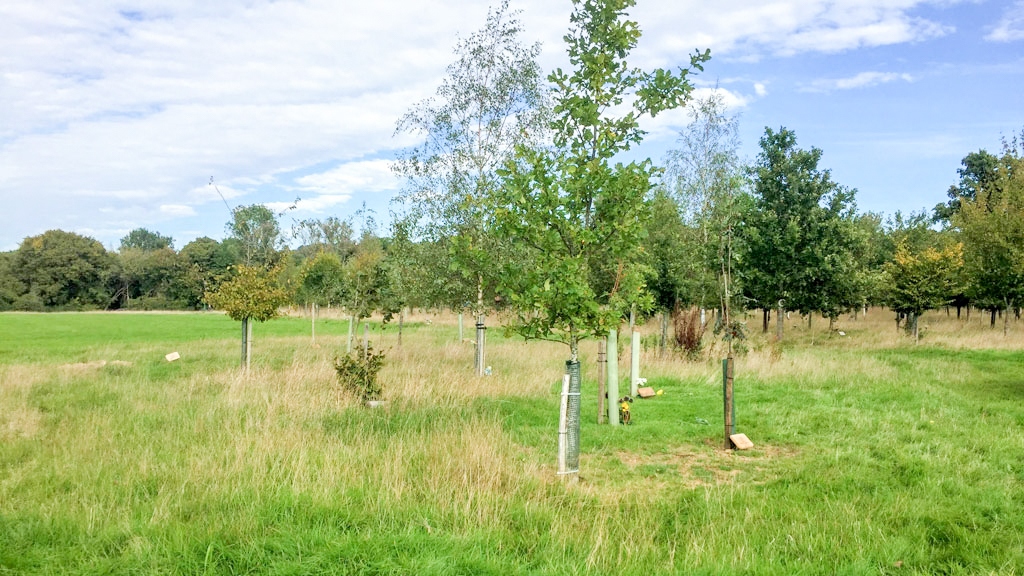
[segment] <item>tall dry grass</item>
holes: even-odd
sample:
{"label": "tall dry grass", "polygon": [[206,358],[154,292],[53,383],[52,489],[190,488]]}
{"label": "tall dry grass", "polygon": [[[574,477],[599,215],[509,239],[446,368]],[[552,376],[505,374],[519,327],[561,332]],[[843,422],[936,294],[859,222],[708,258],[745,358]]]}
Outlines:
{"label": "tall dry grass", "polygon": [[[969,323],[934,312],[921,319],[926,332],[921,346],[897,331],[889,313],[872,309],[866,318],[842,319],[837,328],[847,334],[828,333],[827,324],[791,317],[782,349],[772,347],[770,335],[753,334],[735,369],[748,380],[740,422],[749,427],[760,452],[744,455],[721,452],[715,426],[702,427],[693,417],[720,412],[721,343],[706,342],[704,359],[658,358],[655,346],[643,354],[643,375],[664,380],[672,403],[638,407],[640,424],[629,428],[587,425],[583,478],[575,484],[559,482],[553,471],[553,385],[559,381],[569,348],[559,344],[505,339],[492,327],[487,350],[492,376],[473,375],[473,344],[456,340],[456,315],[416,315],[399,348],[393,326],[370,336],[388,355],[382,377],[387,408],[366,409],[338,388],[331,360],[345,348],[345,335],[322,333],[315,349],[305,335],[257,338],[258,368],[246,376],[238,372],[235,341],[198,342],[181,345],[182,362],[165,364],[162,347],[141,343],[123,365],[86,362],[0,365],[0,438],[9,448],[0,480],[0,517],[27,525],[76,526],[72,537],[51,529],[56,551],[35,570],[54,573],[105,553],[121,562],[142,558],[140,571],[204,572],[206,565],[178,564],[198,541],[200,562],[218,540],[233,561],[220,571],[243,571],[245,553],[262,563],[317,541],[321,547],[352,537],[356,551],[385,540],[377,571],[388,572],[388,555],[413,538],[424,556],[454,549],[542,573],[595,573],[756,572],[766,567],[832,574],[861,561],[867,570],[916,553],[921,573],[941,568],[928,546],[952,501],[981,502],[1007,526],[1018,527],[1012,459],[969,439],[1000,429],[1009,443],[1020,440],[1019,427],[1001,404],[985,405],[991,416],[969,418],[931,374],[901,369],[872,352],[926,347],[1020,349],[1024,327],[1013,323],[1008,339],[976,314]],[[990,530],[995,536],[974,547],[1003,562],[1014,559],[1013,539],[986,525],[982,514],[971,508],[961,513],[984,527],[956,538],[968,543]],[[581,350],[586,379],[596,380],[596,343],[587,341]],[[969,377],[970,367],[942,366],[944,382]],[[924,399],[889,396],[892,381]],[[301,510],[325,510],[323,519],[306,520]],[[447,540],[456,543],[438,552],[430,546]],[[640,328],[646,335],[661,332],[653,325]],[[626,345],[619,366],[629,366]]]}

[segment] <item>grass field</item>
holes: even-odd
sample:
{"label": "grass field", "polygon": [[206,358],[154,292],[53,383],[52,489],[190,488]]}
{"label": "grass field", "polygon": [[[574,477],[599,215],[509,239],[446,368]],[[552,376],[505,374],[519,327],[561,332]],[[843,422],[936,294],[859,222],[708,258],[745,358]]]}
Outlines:
{"label": "grass field", "polygon": [[[644,357],[643,374],[665,395],[635,404],[633,426],[597,426],[593,342],[585,344],[581,475],[578,482],[561,482],[555,475],[556,393],[568,348],[488,334],[490,377],[472,376],[473,346],[458,342],[453,317],[418,315],[407,324],[401,349],[393,326],[370,332],[375,346],[390,350],[382,377],[389,405],[367,410],[337,390],[331,359],[345,347],[346,322],[328,317],[317,325],[319,347],[311,347],[308,320],[289,317],[256,326],[253,373],[238,373],[240,325],[217,314],[0,314],[0,574],[1024,574],[1024,325],[1012,321],[1008,338],[978,314],[967,323],[937,312],[926,317],[920,346],[898,333],[889,314],[875,310],[865,319],[841,321],[844,337],[793,317],[781,352],[756,333],[736,366],[737,422],[757,446],[748,452],[723,452],[719,352],[698,363]],[[178,351],[182,360],[169,364],[162,356]]]}

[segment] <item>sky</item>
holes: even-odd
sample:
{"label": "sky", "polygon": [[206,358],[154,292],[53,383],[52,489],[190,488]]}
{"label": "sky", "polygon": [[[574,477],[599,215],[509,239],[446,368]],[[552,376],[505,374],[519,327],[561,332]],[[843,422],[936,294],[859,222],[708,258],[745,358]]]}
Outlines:
{"label": "sky", "polygon": [[[282,228],[306,218],[349,218],[365,203],[379,222],[388,222],[392,197],[403,187],[388,168],[397,152],[417,142],[411,135],[395,135],[395,121],[414,104],[432,95],[443,78],[456,41],[483,27],[489,3],[446,0],[217,0],[131,2],[114,0],[7,0],[0,4],[0,247],[0,251],[15,250],[25,238],[56,228],[90,236],[115,250],[126,233],[140,226],[174,238],[176,249],[199,237],[223,238],[230,207],[261,203],[283,212]],[[765,127],[793,129],[799,147],[823,150],[821,164],[839,184],[856,190],[857,209],[890,214],[928,209],[944,199],[964,155],[980,149],[999,152],[1002,140],[1024,132],[1024,0],[721,0],[641,0],[629,13],[644,32],[629,64],[645,68],[686,66],[693,50],[710,48],[713,59],[693,78],[698,96],[717,89],[739,119],[742,157],[754,161]],[[570,0],[511,0],[511,8],[521,10],[524,43],[542,42],[541,67],[568,67],[564,41],[572,6]],[[685,110],[675,110],[644,124],[650,134],[631,154],[661,162],[688,121]]]}

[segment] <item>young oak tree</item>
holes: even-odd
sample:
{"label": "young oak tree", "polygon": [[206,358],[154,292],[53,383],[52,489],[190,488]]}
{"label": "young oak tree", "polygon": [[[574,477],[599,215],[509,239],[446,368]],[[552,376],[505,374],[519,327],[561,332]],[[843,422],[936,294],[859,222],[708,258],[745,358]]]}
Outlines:
{"label": "young oak tree", "polygon": [[[447,75],[435,96],[417,104],[399,120],[396,131],[425,136],[425,142],[401,155],[393,166],[395,172],[407,179],[407,188],[400,200],[408,205],[412,216],[421,226],[421,235],[429,240],[442,243],[449,248],[448,275],[453,272],[468,285],[458,293],[470,293],[479,325],[484,322],[484,294],[490,287],[492,271],[507,246],[503,239],[491,234],[487,226],[488,200],[499,184],[495,171],[509,159],[517,145],[536,142],[545,128],[547,115],[546,92],[536,59],[540,52],[539,43],[525,48],[520,41],[521,25],[505,0],[498,9],[489,11],[485,27],[459,42],[455,49],[456,61],[447,68]],[[476,370],[481,376],[484,371],[483,357],[478,353]]]}
{"label": "young oak tree", "polygon": [[[548,147],[519,146],[516,158],[501,171],[503,182],[493,214],[498,232],[524,248],[526,258],[505,261],[499,282],[519,315],[515,327],[523,337],[557,340],[570,346],[570,363],[577,363],[580,340],[616,328],[623,312],[642,298],[639,250],[648,211],[646,200],[656,170],[649,159],[622,164],[615,157],[643,139],[638,119],[683,105],[693,89],[686,76],[710,58],[708,51],[690,56],[690,69],[645,71],[630,67],[624,60],[642,35],[637,24],[624,18],[626,9],[636,4],[634,0],[574,0],[570,31],[566,36],[569,58],[575,69],[568,74],[559,69],[548,76],[554,91],[553,145]],[[629,111],[613,115],[625,106]]]}
{"label": "young oak tree", "polygon": [[252,330],[251,321],[265,322],[277,316],[279,308],[288,303],[289,297],[288,292],[280,286],[277,277],[278,270],[243,265],[239,265],[233,278],[223,283],[214,291],[207,293],[205,297],[210,306],[226,311],[231,318],[242,323],[242,347],[241,364],[245,372],[249,370],[251,362]]}

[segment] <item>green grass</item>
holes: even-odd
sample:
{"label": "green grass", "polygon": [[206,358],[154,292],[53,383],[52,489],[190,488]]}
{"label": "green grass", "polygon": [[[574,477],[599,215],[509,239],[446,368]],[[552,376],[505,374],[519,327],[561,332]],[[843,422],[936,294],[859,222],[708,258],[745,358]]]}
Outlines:
{"label": "green grass", "polygon": [[[454,339],[455,326],[413,324],[401,352],[387,331],[389,408],[371,411],[338,394],[329,361],[343,347],[346,321],[319,322],[320,349],[310,347],[307,320],[283,318],[256,327],[256,371],[246,379],[237,373],[238,323],[212,314],[0,314],[0,574],[990,574],[1022,574],[1024,562],[1024,353],[1010,349],[957,349],[938,344],[917,346],[870,341],[870,331],[850,332],[854,340],[816,338],[814,347],[797,335],[774,365],[756,355],[736,361],[737,427],[756,443],[751,452],[723,452],[720,363],[648,362],[649,384],[666,394],[634,403],[632,426],[597,426],[592,364],[586,356],[580,481],[562,483],[553,475],[557,398],[552,392],[565,348],[516,342],[490,330],[488,349],[497,374],[489,380],[469,375],[472,347],[442,349]],[[404,361],[426,374],[422,383],[397,370]],[[530,360],[553,366],[539,378]],[[183,353],[177,363],[162,360],[171,348]]]}

